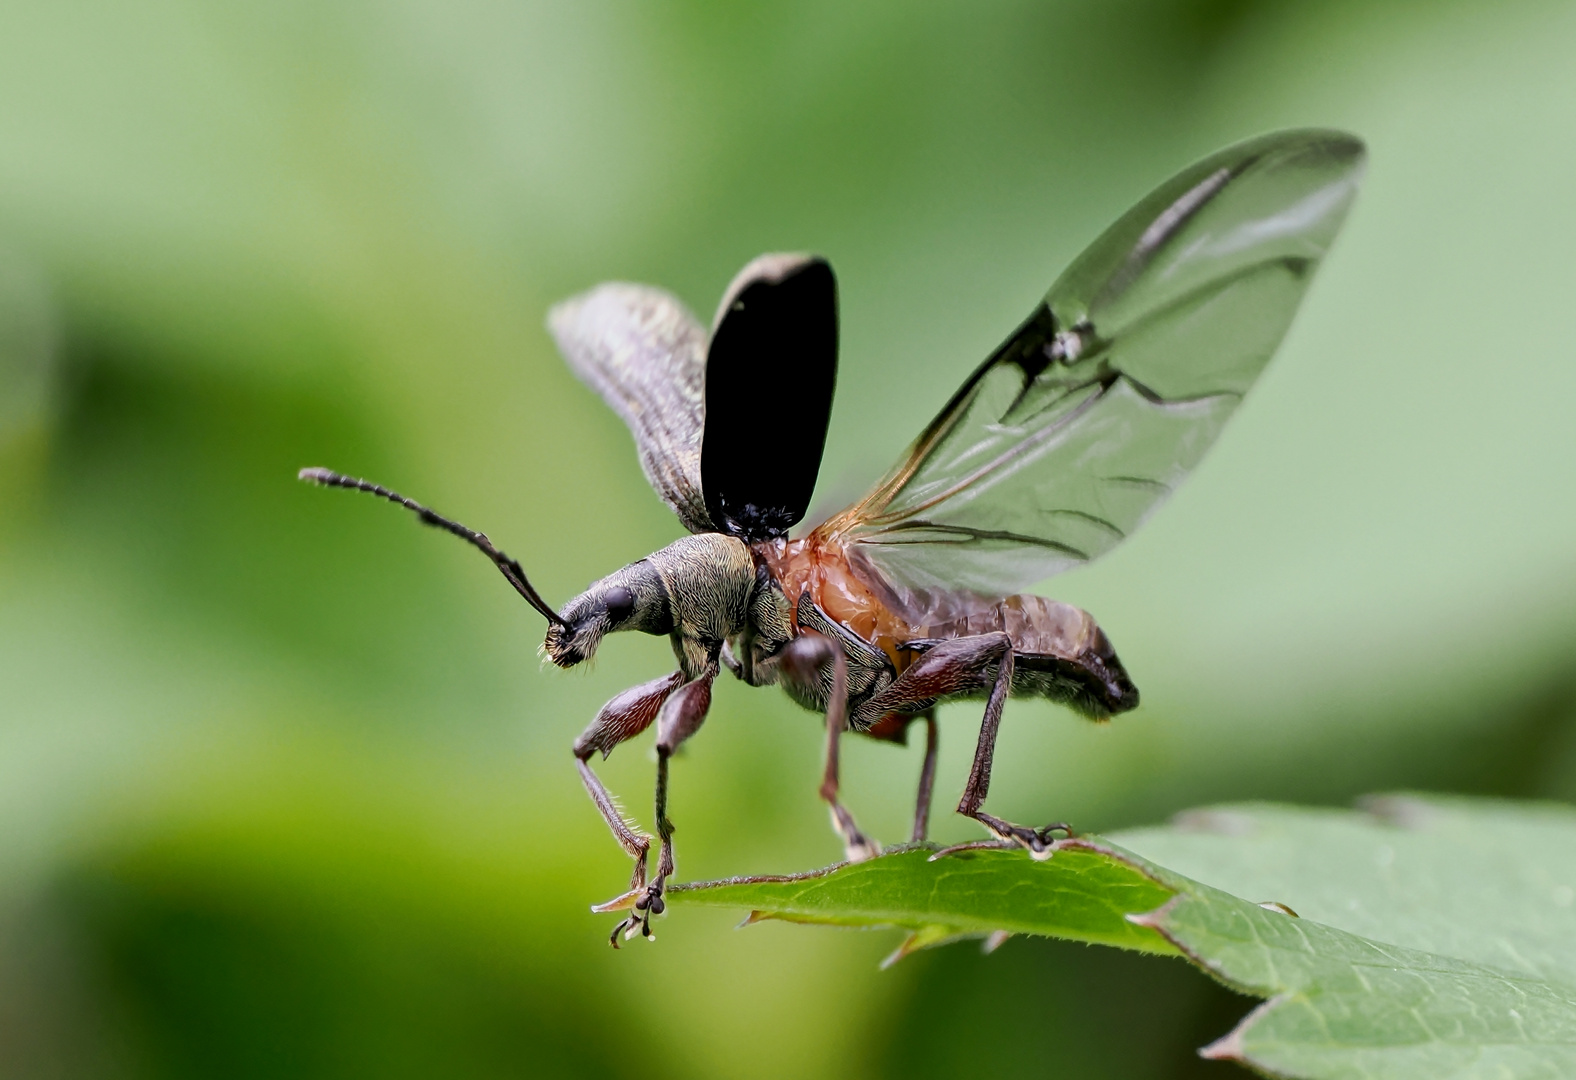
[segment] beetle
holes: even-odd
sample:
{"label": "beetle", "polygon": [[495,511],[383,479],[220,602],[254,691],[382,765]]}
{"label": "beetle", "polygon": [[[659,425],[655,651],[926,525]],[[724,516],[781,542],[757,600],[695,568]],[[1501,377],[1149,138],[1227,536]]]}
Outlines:
{"label": "beetle", "polygon": [[[1087,612],[1022,590],[1101,555],[1137,528],[1198,462],[1277,348],[1354,198],[1366,155],[1360,139],[1333,130],[1294,130],[1262,136],[1211,155],[1167,181],[1120,218],[1071,264],[1029,316],[967,379],[889,473],[859,501],[802,532],[826,439],[838,361],[837,288],[830,265],[818,256],[770,253],[749,263],[727,288],[708,333],[674,296],[653,287],[609,282],[553,308],[548,327],[572,369],[629,425],[646,476],[689,534],[594,583],[557,612],[536,593],[522,568],[481,534],[379,485],[323,469],[302,469],[301,479],[384,496],[480,548],[549,624],[542,651],[559,668],[592,658],[608,633],[632,630],[671,638],[677,670],[610,699],[572,747],[585,789],[635,866],[628,892],[593,911],[626,912],[609,940],[647,935],[676,867],[667,804],[670,757],[704,722],[721,669],[754,686],[781,684],[795,701],[826,716],[825,766],[819,791],[851,861],[880,853],[839,800],[838,747],[844,731],[902,743],[912,723],[923,723],[926,742],[910,838],[925,841],[936,762],[938,703],[983,698],[984,718],[958,812],[982,824],[992,838],[958,847],[1009,846],[1048,858],[1064,822],[1033,829],[986,812],[995,738],[1009,696],[1042,696],[1098,721],[1135,708],[1140,697],[1105,633]],[[655,876],[647,875],[651,838],[625,820],[590,760],[656,725],[655,825],[661,841]]]}

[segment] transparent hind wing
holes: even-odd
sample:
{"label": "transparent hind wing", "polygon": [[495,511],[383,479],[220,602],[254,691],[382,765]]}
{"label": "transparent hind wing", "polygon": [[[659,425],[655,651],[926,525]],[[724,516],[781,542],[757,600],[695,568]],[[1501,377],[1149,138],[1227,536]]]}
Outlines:
{"label": "transparent hind wing", "polygon": [[1005,596],[1107,552],[1138,527],[1198,463],[1278,346],[1352,201],[1365,159],[1361,141],[1336,131],[1292,131],[1263,136],[1213,155],[1165,183],[1115,223],[1068,268],[1028,320],[970,377],[887,477],[864,499],[820,527],[855,544],[858,562],[910,589],[966,589],[989,596]]}

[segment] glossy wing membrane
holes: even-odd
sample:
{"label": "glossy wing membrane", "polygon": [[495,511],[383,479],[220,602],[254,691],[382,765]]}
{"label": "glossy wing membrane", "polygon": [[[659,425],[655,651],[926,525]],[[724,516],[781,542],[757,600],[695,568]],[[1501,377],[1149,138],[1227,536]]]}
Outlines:
{"label": "glossy wing membrane", "polygon": [[1279,344],[1355,193],[1365,151],[1357,139],[1337,132],[1303,131],[1272,134],[1222,151],[1172,178],[1121,218],[1070,266],[1029,319],[972,375],[891,473],[867,497],[819,529],[851,543],[855,561],[910,589],[965,589],[991,596],[1005,596],[1110,550],[1136,528],[1197,464]]}
{"label": "glossy wing membrane", "polygon": [[569,366],[625,421],[634,436],[640,461],[648,481],[690,532],[713,531],[701,483],[701,449],[703,437],[706,331],[677,299],[659,288],[610,282],[553,307],[548,325]]}

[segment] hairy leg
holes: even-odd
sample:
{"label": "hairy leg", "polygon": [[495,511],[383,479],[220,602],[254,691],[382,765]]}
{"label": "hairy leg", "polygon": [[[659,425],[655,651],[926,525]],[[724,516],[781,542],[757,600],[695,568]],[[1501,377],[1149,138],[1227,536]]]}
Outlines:
{"label": "hairy leg", "polygon": [[630,889],[636,890],[644,887],[647,873],[647,856],[651,838],[639,832],[623,817],[612,796],[590,767],[589,760],[598,751],[605,759],[616,745],[641,733],[655,720],[664,703],[685,681],[681,672],[675,673],[626,690],[607,702],[574,744],[574,753],[582,782],[619,844],[635,862]]}
{"label": "hairy leg", "polygon": [[643,888],[637,885],[627,894],[595,909],[603,911],[629,909],[630,913],[614,929],[609,941],[617,948],[621,936],[626,939],[638,933],[651,939],[650,918],[665,911],[664,893],[667,881],[675,871],[672,836],[675,829],[667,815],[669,762],[677,747],[697,731],[704,721],[711,702],[712,685],[718,670],[714,663],[702,676],[678,687],[668,695],[657,717],[657,748],[658,762],[655,795],[655,819],[661,842],[656,878]]}
{"label": "hairy leg", "polygon": [[826,713],[827,731],[823,775],[818,795],[829,805],[834,828],[844,842],[846,858],[851,862],[863,861],[879,854],[880,846],[861,832],[850,813],[839,801],[840,786],[839,767],[840,737],[847,727],[847,660],[839,644],[832,639],[812,631],[802,633],[778,653],[781,668],[789,677],[805,683],[814,683],[829,664],[833,672],[833,686]]}

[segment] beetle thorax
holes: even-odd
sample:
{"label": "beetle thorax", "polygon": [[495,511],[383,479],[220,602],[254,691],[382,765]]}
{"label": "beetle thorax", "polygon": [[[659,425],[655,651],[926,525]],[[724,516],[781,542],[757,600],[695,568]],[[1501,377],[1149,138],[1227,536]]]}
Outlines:
{"label": "beetle thorax", "polygon": [[802,540],[766,542],[755,548],[793,607],[804,593],[830,617],[855,635],[886,653],[898,672],[905,668],[913,655],[899,650],[902,643],[917,636],[913,626],[853,570],[843,544],[835,535],[829,536],[818,530]]}
{"label": "beetle thorax", "polygon": [[686,536],[648,557],[647,561],[658,573],[668,594],[676,646],[687,674],[694,678],[714,657],[722,642],[741,630],[747,618],[749,600],[755,584],[755,567],[748,548],[741,540],[715,532]]}

